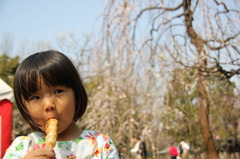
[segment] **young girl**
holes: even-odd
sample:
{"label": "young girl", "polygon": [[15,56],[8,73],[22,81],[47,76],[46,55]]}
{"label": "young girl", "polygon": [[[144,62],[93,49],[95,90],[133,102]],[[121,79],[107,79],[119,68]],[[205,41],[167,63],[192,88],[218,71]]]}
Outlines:
{"label": "young girl", "polygon": [[[118,153],[111,139],[107,136],[98,132],[89,130],[82,130],[77,126],[76,121],[84,115],[87,105],[87,95],[77,71],[72,62],[63,54],[57,51],[51,50],[43,52],[36,53],[28,57],[21,63],[16,72],[14,82],[14,93],[16,102],[20,112],[23,117],[33,130],[33,132],[27,136],[21,136],[16,138],[6,152],[4,159],[31,159],[38,158],[55,159],[53,158],[62,159],[70,158],[73,159],[118,159]],[[57,136],[57,141],[54,148],[49,148],[45,142],[46,121],[51,118],[54,118],[58,120]]]}

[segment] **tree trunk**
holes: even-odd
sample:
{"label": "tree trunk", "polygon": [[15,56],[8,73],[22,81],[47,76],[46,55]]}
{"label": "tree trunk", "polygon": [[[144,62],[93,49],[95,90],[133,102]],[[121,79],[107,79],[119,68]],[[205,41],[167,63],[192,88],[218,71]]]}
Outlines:
{"label": "tree trunk", "polygon": [[200,121],[200,126],[206,150],[206,154],[208,159],[218,159],[218,155],[215,147],[213,138],[210,130],[209,123],[209,101],[208,96],[205,85],[204,86],[205,80],[205,76],[204,78],[203,73],[206,71],[207,63],[206,53],[204,47],[203,41],[199,35],[197,34],[193,28],[192,24],[193,20],[193,13],[190,7],[191,5],[191,0],[184,0],[184,4],[185,22],[186,29],[191,41],[196,48],[197,49],[198,57],[198,88],[200,97],[199,99],[199,103],[200,111],[199,109]]}
{"label": "tree trunk", "polygon": [[[201,131],[204,141],[205,146],[206,148],[206,152],[207,158],[212,159],[218,159],[218,156],[215,147],[211,132],[210,133],[209,122],[209,102],[208,97],[205,86],[204,87],[204,82],[205,80],[203,76],[202,75],[201,71],[199,69],[198,80],[199,80],[198,82],[199,88],[198,86],[200,97],[200,114],[199,112],[200,118],[200,125]],[[200,60],[199,63],[201,62]]]}

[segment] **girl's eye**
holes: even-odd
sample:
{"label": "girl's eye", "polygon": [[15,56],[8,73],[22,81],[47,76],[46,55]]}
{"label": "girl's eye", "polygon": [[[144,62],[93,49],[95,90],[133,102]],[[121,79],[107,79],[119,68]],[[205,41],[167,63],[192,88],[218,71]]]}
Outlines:
{"label": "girl's eye", "polygon": [[37,96],[34,96],[29,99],[31,100],[37,100],[41,97]]}
{"label": "girl's eye", "polygon": [[60,90],[55,90],[55,92],[53,93],[58,94],[63,92],[63,90],[58,89]]}

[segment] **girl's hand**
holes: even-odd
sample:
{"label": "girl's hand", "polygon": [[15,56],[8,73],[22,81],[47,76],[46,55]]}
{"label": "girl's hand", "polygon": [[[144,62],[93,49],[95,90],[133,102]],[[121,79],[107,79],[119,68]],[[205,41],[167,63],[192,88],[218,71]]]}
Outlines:
{"label": "girl's hand", "polygon": [[56,159],[54,150],[51,148],[44,147],[46,148],[42,148],[34,150],[33,150],[26,154],[23,159],[31,159],[35,158],[37,159],[37,158],[41,159],[39,158],[44,159]]}

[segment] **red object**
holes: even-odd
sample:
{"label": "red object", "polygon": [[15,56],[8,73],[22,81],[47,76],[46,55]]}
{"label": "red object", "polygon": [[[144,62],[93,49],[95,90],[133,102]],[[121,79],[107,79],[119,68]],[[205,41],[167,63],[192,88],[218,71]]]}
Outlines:
{"label": "red object", "polygon": [[11,135],[12,131],[12,104],[9,100],[5,99],[0,101],[0,156],[2,159],[4,155],[6,150],[10,145],[12,141]]}
{"label": "red object", "polygon": [[169,149],[168,153],[172,156],[178,156],[179,154],[177,148],[175,146],[171,146]]}

